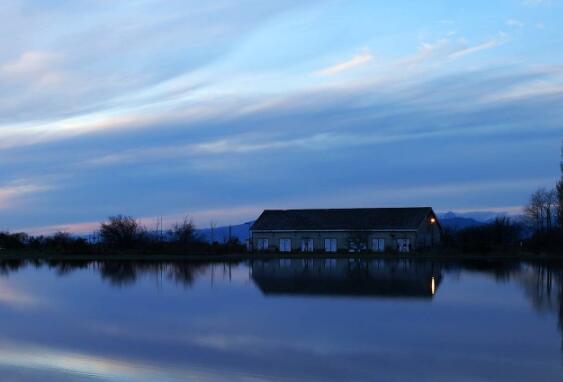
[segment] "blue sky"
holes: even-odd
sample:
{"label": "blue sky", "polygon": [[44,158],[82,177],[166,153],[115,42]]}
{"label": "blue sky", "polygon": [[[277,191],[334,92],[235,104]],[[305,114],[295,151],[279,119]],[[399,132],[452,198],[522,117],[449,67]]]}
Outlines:
{"label": "blue sky", "polygon": [[475,1],[455,5],[450,1],[267,1],[122,1],[110,4],[98,0],[54,1],[4,1],[0,15],[0,229],[88,231],[107,216],[118,213],[131,214],[150,224],[158,215],[170,222],[189,213],[200,227],[236,223],[252,219],[264,208],[341,207],[430,205],[439,211],[503,211],[517,213],[535,187],[554,185],[558,170],[563,121],[563,1],[521,0]]}

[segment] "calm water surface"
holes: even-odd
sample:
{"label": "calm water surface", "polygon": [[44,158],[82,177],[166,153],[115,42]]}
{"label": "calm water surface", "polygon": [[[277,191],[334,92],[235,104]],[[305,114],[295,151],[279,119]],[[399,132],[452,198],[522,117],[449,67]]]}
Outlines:
{"label": "calm water surface", "polygon": [[0,373],[2,381],[340,381],[408,380],[449,381],[454,380],[563,381],[563,365],[561,328],[563,316],[561,304],[563,267],[509,262],[475,262],[453,263],[369,260],[281,260],[262,262],[223,264],[163,263],[44,263],[0,262]]}

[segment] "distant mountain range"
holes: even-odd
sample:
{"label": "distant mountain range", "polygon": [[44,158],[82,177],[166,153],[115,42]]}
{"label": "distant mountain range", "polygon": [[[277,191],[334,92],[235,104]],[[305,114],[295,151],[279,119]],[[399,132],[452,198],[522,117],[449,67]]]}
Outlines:
{"label": "distant mountain range", "polygon": [[438,215],[439,220],[443,228],[447,229],[458,230],[478,226],[483,225],[487,223],[487,221],[481,221],[470,217],[466,217],[460,216],[452,212],[447,213]]}
{"label": "distant mountain range", "polygon": [[[492,212],[478,212],[460,213],[449,212],[437,215],[443,228],[458,230],[483,225],[491,221],[497,217],[506,215]],[[222,242],[228,241],[229,237],[238,238],[241,243],[245,243],[249,236],[249,229],[254,222],[252,221],[241,224],[228,226],[215,227],[212,231],[211,228],[199,229],[196,232],[209,242],[213,241]]]}
{"label": "distant mountain range", "polygon": [[249,236],[249,230],[254,221],[249,222],[237,225],[216,227],[212,230],[211,228],[199,229],[197,231],[198,234],[203,237],[206,241],[210,242],[215,241],[222,243],[228,241],[229,237],[234,238],[238,238],[241,243],[245,243]]}
{"label": "distant mountain range", "polygon": [[437,214],[441,218],[447,218],[456,217],[467,218],[475,220],[479,222],[489,222],[499,217],[506,217],[509,215],[504,212],[484,211],[462,212],[463,213],[457,212],[451,212]]}
{"label": "distant mountain range", "polygon": [[443,227],[457,230],[491,223],[498,218],[509,218],[514,223],[520,224],[525,228],[524,215],[509,215],[505,213],[487,212],[479,212],[457,213],[450,212],[442,214],[437,214]]}

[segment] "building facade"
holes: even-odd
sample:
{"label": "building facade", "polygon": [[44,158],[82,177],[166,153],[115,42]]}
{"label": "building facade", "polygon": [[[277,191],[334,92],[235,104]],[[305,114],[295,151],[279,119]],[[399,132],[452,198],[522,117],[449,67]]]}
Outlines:
{"label": "building facade", "polygon": [[344,253],[379,252],[412,252],[431,249],[440,245],[442,237],[442,229],[434,211],[429,207],[415,207],[411,208],[379,208],[333,209],[283,210],[265,210],[251,227],[251,247],[254,252],[311,253]]}

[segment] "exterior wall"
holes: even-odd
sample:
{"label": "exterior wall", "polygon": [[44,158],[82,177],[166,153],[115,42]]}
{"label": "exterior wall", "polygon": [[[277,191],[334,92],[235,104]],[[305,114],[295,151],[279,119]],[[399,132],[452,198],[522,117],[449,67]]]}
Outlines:
{"label": "exterior wall", "polygon": [[[397,239],[410,239],[411,247],[411,252],[415,251],[422,239],[418,238],[419,232],[411,231],[373,231],[351,232],[336,231],[332,232],[304,231],[282,232],[252,232],[252,248],[257,249],[257,244],[259,239],[268,239],[269,251],[275,252],[279,251],[280,239],[291,239],[291,244],[292,252],[301,252],[301,239],[313,239],[314,243],[314,252],[325,252],[324,247],[324,239],[332,238],[337,240],[337,252],[349,252],[349,241],[366,241],[368,246],[367,251],[372,252],[372,238],[384,239],[385,251],[396,251],[398,248]],[[424,236],[424,240],[430,236]]]}
{"label": "exterior wall", "polygon": [[441,244],[441,238],[442,234],[440,228],[436,223],[432,224],[428,221],[425,221],[417,231],[417,238],[416,245],[418,249],[428,249],[436,247]]}

